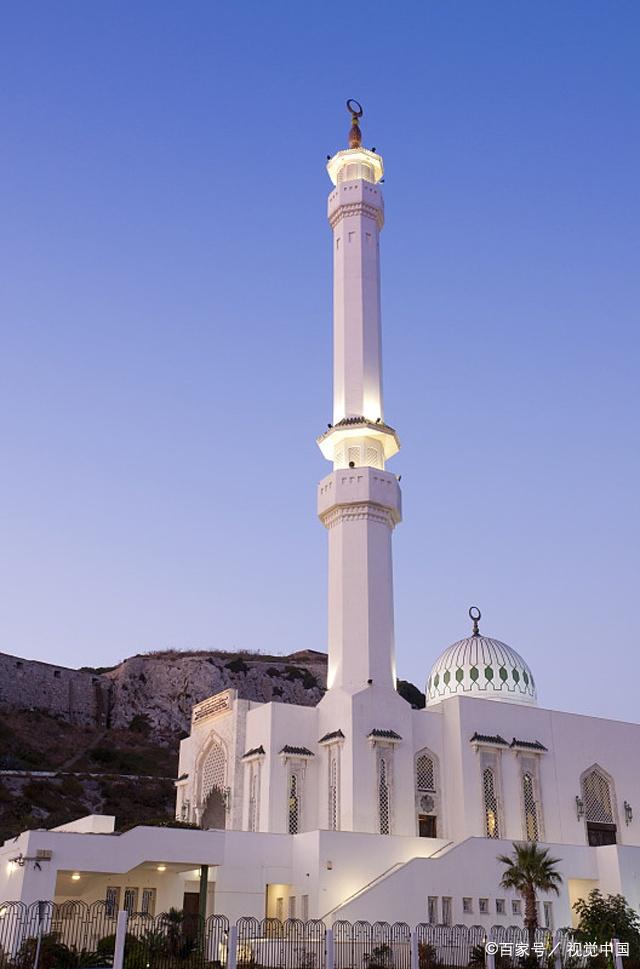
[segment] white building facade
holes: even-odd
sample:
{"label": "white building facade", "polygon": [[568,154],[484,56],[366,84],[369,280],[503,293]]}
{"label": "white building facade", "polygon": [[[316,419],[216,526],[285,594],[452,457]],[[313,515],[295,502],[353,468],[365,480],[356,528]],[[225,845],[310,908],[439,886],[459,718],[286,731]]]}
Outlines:
{"label": "white building facade", "polygon": [[427,709],[415,711],[396,691],[391,536],[402,515],[399,481],[385,466],[401,446],[395,430],[385,422],[382,393],[379,236],[384,222],[381,156],[362,147],[356,109],[347,150],[337,152],[326,165],[333,184],[327,204],[334,256],[334,359],[333,422],[317,441],[332,469],[318,486],[318,513],[328,537],[328,690],[316,708],[242,700],[230,689],[195,706],[190,736],[181,743],[176,818],[199,825],[200,830],[140,828],[122,835],[113,835],[113,818],[89,818],[53,831],[26,832],[0,849],[0,899],[82,899],[89,902],[109,896],[159,910],[197,895],[208,913],[285,917],[509,925],[521,919],[521,899],[500,889],[499,854],[509,853],[512,841],[537,841],[550,847],[564,879],[559,898],[541,898],[541,923],[552,928],[572,923],[572,904],[593,888],[625,894],[631,906],[640,907],[640,820],[635,820],[633,806],[640,805],[640,726],[538,708],[534,674],[515,650],[480,631],[480,613],[471,609],[468,635],[446,649],[434,663],[426,684]]}

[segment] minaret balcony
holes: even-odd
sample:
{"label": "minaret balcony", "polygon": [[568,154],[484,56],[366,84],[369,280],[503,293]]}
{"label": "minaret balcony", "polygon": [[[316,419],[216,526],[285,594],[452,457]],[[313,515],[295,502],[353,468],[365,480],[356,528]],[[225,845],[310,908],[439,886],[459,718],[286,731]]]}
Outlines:
{"label": "minaret balcony", "polygon": [[375,184],[381,180],[384,174],[382,157],[378,154],[362,147],[351,149],[340,150],[330,158],[327,164],[327,170],[333,184],[337,185],[345,181],[361,178]]}
{"label": "minaret balcony", "polygon": [[383,468],[384,462],[397,453],[400,448],[400,443],[396,430],[380,420],[371,421],[363,417],[346,417],[317,438],[317,442],[324,457],[338,467],[352,467],[369,466]]}

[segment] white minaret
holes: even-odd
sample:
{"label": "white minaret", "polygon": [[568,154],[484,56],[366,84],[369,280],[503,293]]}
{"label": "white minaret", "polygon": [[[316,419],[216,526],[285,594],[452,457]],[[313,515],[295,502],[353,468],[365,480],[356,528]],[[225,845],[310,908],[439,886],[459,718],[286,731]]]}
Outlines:
{"label": "white minaret", "polygon": [[372,684],[395,689],[395,665],[391,533],[401,518],[401,496],[396,476],[385,471],[385,463],[400,447],[395,430],[384,423],[382,397],[379,238],[385,215],[380,184],[384,170],[381,156],[362,147],[358,122],[363,110],[357,102],[349,101],[347,106],[353,115],[348,150],[338,151],[326,165],[334,187],[328,198],[328,219],[333,232],[334,272],[334,356],[333,425],[317,440],[324,456],[333,463],[333,471],[319,483],[318,514],[328,531],[329,554],[328,623],[328,686],[354,693]]}

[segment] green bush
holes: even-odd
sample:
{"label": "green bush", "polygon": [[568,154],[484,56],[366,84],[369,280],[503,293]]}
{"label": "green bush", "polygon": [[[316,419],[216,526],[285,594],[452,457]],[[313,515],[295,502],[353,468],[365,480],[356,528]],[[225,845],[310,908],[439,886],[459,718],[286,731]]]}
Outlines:
{"label": "green bush", "polygon": [[249,668],[242,658],[238,657],[225,664],[225,668],[235,673],[243,673],[248,672]]}
{"label": "green bush", "polygon": [[373,948],[372,952],[364,954],[363,961],[365,969],[394,969],[394,962],[393,951],[390,945],[383,944]]}
{"label": "green bush", "polygon": [[134,732],[139,733],[146,737],[149,735],[151,728],[151,724],[147,715],[143,714],[136,714],[129,723],[129,729]]}
{"label": "green bush", "polygon": [[[436,954],[436,950],[433,945],[426,943],[418,943],[418,957],[419,969],[438,969],[439,963]],[[481,946],[475,948],[482,948],[482,960],[478,967],[484,969],[484,950]],[[469,966],[473,966],[472,960]],[[473,961],[473,952],[472,959]]]}
{"label": "green bush", "polygon": [[[605,944],[616,938],[621,942],[629,944],[629,957],[624,958],[625,969],[640,969],[640,917],[621,894],[603,896],[599,890],[593,889],[586,899],[578,899],[573,907],[579,918],[578,926],[572,933],[577,942],[595,942],[600,945]],[[589,969],[603,969],[607,966],[614,966],[612,957],[603,953],[589,959]]]}
{"label": "green bush", "polygon": [[79,779],[73,775],[67,774],[69,775],[62,775],[59,790],[63,796],[78,798],[82,797],[84,791],[83,786]]}
{"label": "green bush", "polygon": [[[39,969],[84,969],[84,967],[108,967],[111,963],[110,958],[104,953],[69,946],[59,941],[57,933],[51,933],[43,936],[40,943],[39,960]],[[13,961],[13,969],[31,969],[35,963],[35,957],[38,944],[37,938],[33,937],[25,940],[21,946]]]}

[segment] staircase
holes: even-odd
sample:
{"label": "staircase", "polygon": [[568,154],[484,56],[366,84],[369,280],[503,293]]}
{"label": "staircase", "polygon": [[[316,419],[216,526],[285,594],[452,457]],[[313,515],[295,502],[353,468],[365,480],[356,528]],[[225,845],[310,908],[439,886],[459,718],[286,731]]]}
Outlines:
{"label": "staircase", "polygon": [[450,841],[445,844],[437,848],[429,855],[425,855],[415,856],[405,861],[394,864],[356,891],[342,900],[339,904],[335,906],[321,917],[326,924],[330,924],[335,920],[341,909],[378,885],[383,881],[409,865],[418,859],[424,860],[435,859],[453,845],[454,841]]}

